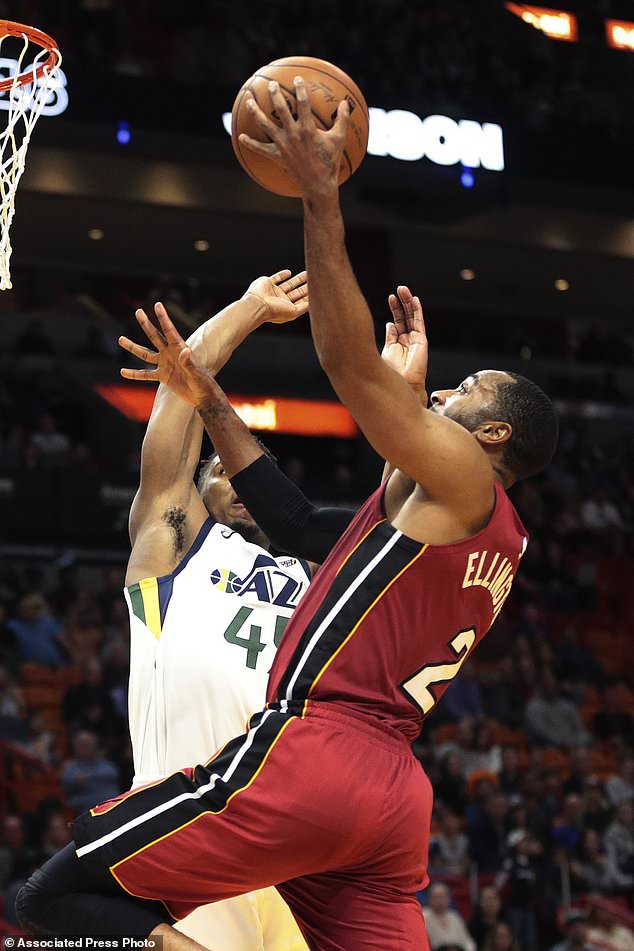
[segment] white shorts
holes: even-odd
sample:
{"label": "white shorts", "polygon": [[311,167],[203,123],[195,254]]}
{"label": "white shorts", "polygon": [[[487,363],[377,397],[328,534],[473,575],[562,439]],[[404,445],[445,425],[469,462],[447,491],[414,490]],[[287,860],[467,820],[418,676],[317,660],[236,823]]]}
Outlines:
{"label": "white shorts", "polygon": [[213,951],[308,951],[308,947],[290,910],[275,888],[271,887],[200,907],[175,925],[176,929]]}

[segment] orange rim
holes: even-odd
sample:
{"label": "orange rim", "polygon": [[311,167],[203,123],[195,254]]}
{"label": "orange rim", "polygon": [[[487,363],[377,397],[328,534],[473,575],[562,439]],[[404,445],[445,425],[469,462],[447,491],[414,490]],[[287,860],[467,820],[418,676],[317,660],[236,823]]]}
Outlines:
{"label": "orange rim", "polygon": [[[7,20],[0,19],[0,38],[9,35],[20,37],[27,36],[29,40],[49,51],[49,56],[35,69],[35,75],[37,79],[41,78],[47,70],[53,70],[59,63],[61,56],[55,40],[47,34],[37,28]],[[10,77],[0,81],[0,93],[7,91],[15,85],[29,85],[33,80],[33,69],[30,68],[17,77]]]}

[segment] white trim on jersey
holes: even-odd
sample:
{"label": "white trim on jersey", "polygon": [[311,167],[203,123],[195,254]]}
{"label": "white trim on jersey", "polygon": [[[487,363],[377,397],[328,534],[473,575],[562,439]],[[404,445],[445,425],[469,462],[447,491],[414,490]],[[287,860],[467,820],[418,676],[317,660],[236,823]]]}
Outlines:
{"label": "white trim on jersey", "polygon": [[289,682],[286,692],[286,701],[292,701],[293,688],[303,668],[306,664],[314,648],[324,632],[334,618],[376,566],[394,546],[402,536],[402,532],[396,530],[384,546],[359,574],[355,581],[339,599],[318,627],[306,647]]}
{"label": "white trim on jersey", "polygon": [[246,739],[234,756],[229,766],[223,775],[212,774],[208,783],[197,788],[194,792],[181,794],[168,801],[129,821],[118,828],[86,845],[75,850],[79,859],[105,845],[136,827],[165,812],[184,801],[198,799],[213,789],[218,779],[225,782],[232,776],[243,758],[252,745],[257,732],[273,711],[268,710],[264,714],[259,724],[248,732]]}

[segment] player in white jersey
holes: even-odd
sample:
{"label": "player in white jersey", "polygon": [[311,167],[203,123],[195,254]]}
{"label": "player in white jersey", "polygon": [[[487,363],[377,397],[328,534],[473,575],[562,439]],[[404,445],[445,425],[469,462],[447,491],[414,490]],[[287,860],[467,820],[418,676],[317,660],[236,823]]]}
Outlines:
{"label": "player in white jersey", "polygon": [[[149,783],[195,762],[206,762],[214,751],[243,730],[249,717],[264,704],[268,672],[288,618],[310,582],[309,564],[287,556],[272,558],[266,538],[235,494],[216,456],[203,467],[197,488],[193,481],[200,457],[203,426],[193,408],[160,385],[143,444],[140,486],[130,513],[131,554],[127,568],[125,597],[130,611],[131,653],[129,716],[135,768],[134,786]],[[302,951],[307,947],[287,906],[274,888],[196,909],[178,928],[204,945],[228,951]],[[291,321],[307,310],[306,275],[286,271],[254,281],[243,298],[208,321],[191,336],[190,345],[214,373],[219,371],[242,340],[262,323]],[[137,312],[138,321],[150,323],[142,312]]]}

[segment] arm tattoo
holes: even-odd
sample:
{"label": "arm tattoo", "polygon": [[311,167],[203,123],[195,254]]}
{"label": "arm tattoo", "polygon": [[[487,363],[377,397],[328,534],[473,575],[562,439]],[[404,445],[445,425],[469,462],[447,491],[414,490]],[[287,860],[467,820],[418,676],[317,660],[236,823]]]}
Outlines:
{"label": "arm tattoo", "polygon": [[326,167],[330,169],[334,169],[335,165],[328,151],[324,146],[323,143],[318,143],[316,146],[316,151],[318,156],[320,160]]}

